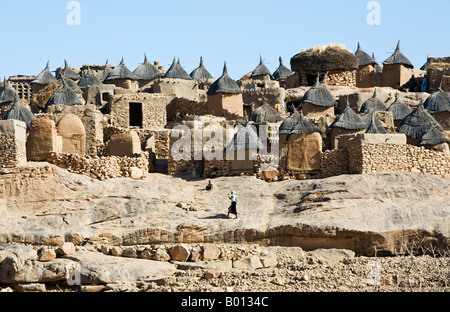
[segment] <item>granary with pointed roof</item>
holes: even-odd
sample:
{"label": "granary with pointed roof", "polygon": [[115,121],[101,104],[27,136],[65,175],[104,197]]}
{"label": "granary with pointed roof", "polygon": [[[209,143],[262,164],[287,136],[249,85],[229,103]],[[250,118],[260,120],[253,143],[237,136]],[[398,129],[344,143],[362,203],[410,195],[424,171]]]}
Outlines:
{"label": "granary with pointed roof", "polygon": [[444,130],[440,124],[436,120],[424,107],[424,103],[422,101],[417,108],[404,118],[398,127],[396,131],[403,133],[407,136],[407,143],[413,145],[417,145],[421,141],[423,136],[430,130],[434,127],[440,131]]}
{"label": "granary with pointed roof", "polygon": [[250,79],[273,79],[272,75],[264,63],[262,59],[262,56],[260,56],[260,61],[258,66],[253,70],[251,74]]}
{"label": "granary with pointed roof", "polygon": [[8,80],[4,79],[5,80],[4,87],[2,92],[0,92],[0,120],[2,120],[5,115],[10,109],[14,103],[17,96],[18,96],[16,92],[11,86]]}
{"label": "granary with pointed roof", "polygon": [[394,102],[388,107],[386,111],[391,112],[393,117],[393,121],[396,129],[400,124],[404,118],[412,112],[411,108],[409,106],[402,102],[398,95],[396,95],[396,98]]}
{"label": "granary with pointed roof", "polygon": [[446,131],[450,130],[450,93],[445,91],[444,92],[440,86],[437,91],[433,92],[427,99],[424,103],[424,108],[436,119],[443,128]]}
{"label": "granary with pointed roof", "polygon": [[76,73],[71,67],[69,67],[67,60],[64,60],[65,66],[62,68],[58,68],[56,71],[56,77],[59,81],[61,78],[70,79],[76,82],[80,79],[80,74]]}
{"label": "granary with pointed roof", "polygon": [[409,60],[403,54],[400,50],[400,39],[397,44],[396,48],[393,54],[383,62],[382,82],[381,86],[386,87],[396,88],[398,84],[402,86],[409,81],[413,74],[413,66]]}
{"label": "granary with pointed roof", "polygon": [[30,124],[35,118],[34,114],[26,107],[21,104],[19,98],[16,94],[13,105],[8,112],[4,115],[3,120],[7,120],[12,119],[24,122],[25,123],[27,128],[30,128]]}
{"label": "granary with pointed roof", "polygon": [[312,87],[306,92],[302,98],[301,103],[301,108],[303,115],[307,116],[311,118],[318,118],[324,116],[335,116],[335,107],[337,106],[337,102],[329,90],[326,81],[326,76],[321,83],[320,81],[320,77],[318,74],[316,80]]}
{"label": "granary with pointed roof", "polygon": [[278,81],[279,82],[281,87],[284,87],[284,84],[286,80],[289,76],[293,75],[293,72],[283,64],[283,61],[280,55],[279,60],[279,66],[276,70],[272,75],[274,80]]}
{"label": "granary with pointed roof", "polygon": [[329,132],[331,148],[334,149],[337,145],[337,138],[339,135],[348,134],[363,133],[367,129],[367,125],[364,121],[350,106],[347,99],[347,104],[345,108],[342,113],[338,115],[330,126],[330,130]]}
{"label": "granary with pointed roof", "polygon": [[139,78],[138,83],[139,81],[139,88],[142,88],[149,84],[152,81],[163,76],[162,72],[152,64],[149,62],[146,55],[144,55],[144,63],[143,63],[135,69],[133,73],[137,75]]}
{"label": "granary with pointed roof", "polygon": [[190,75],[192,79],[200,80],[204,80],[213,79],[213,77],[208,71],[205,67],[203,59],[203,57],[200,57],[200,62],[199,67],[198,67],[191,72]]}
{"label": "granary with pointed roof", "polygon": [[66,79],[62,78],[61,81],[62,82],[60,86],[57,90],[49,99],[43,111],[47,112],[50,106],[59,105],[66,106],[81,105],[85,104],[84,100],[80,99],[80,97],[74,90],[70,88],[66,81]]}
{"label": "granary with pointed roof", "polygon": [[116,87],[114,84],[103,84],[101,80],[91,70],[89,65],[85,73],[78,82],[78,86],[83,92],[83,98],[87,104],[92,104],[96,105],[100,109],[104,107],[107,103],[110,95],[113,95]]}
{"label": "granary with pointed roof", "polygon": [[356,86],[360,88],[368,88],[376,86],[380,86],[381,82],[381,73],[377,72],[376,68],[377,64],[375,60],[369,54],[362,50],[359,41],[358,46],[355,55],[359,60],[359,65],[358,69],[356,73]]}
{"label": "granary with pointed roof", "polygon": [[228,110],[230,113],[235,114],[240,116],[244,116],[244,109],[243,111],[244,104],[242,95],[242,91],[238,84],[229,76],[226,63],[225,62],[222,76],[215,81],[211,86],[207,92],[207,107],[208,113],[217,116],[223,116],[224,110]]}
{"label": "granary with pointed roof", "polygon": [[371,98],[370,98],[363,103],[360,109],[359,113],[364,114],[372,112],[381,111],[386,111],[387,109],[386,105],[377,97],[377,91],[375,87],[375,90]]}
{"label": "granary with pointed roof", "polygon": [[124,59],[122,57],[120,64],[110,72],[106,77],[104,81],[105,84],[112,84],[116,86],[121,88],[126,89],[137,91],[139,87],[138,81],[139,77],[128,69],[124,63]]}
{"label": "granary with pointed roof", "polygon": [[57,83],[57,80],[50,71],[49,66],[49,62],[47,62],[47,64],[44,70],[36,76],[34,80],[31,83],[32,93],[35,94],[42,90],[43,89],[48,85],[53,83]]}

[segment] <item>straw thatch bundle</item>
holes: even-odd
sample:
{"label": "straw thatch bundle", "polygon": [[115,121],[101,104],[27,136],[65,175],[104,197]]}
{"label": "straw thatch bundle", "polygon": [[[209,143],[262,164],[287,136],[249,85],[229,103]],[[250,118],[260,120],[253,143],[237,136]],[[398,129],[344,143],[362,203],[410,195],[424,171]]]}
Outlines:
{"label": "straw thatch bundle", "polygon": [[359,59],[351,52],[341,46],[330,45],[325,48],[317,48],[317,47],[307,50],[301,52],[292,57],[290,62],[292,70],[299,72],[308,73],[341,72],[346,71],[357,70],[359,66]]}

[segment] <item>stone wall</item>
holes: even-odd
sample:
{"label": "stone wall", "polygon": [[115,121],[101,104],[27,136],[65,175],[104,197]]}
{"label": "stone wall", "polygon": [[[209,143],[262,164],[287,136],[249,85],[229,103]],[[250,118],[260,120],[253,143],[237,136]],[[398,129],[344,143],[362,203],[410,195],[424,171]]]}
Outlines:
{"label": "stone wall", "polygon": [[27,162],[26,151],[26,126],[24,122],[15,120],[7,120],[5,121],[0,121],[0,167],[5,168],[11,168],[25,164]]}
{"label": "stone wall", "polygon": [[110,112],[112,125],[117,127],[128,128],[130,127],[130,103],[142,103],[142,128],[163,127],[167,124],[167,107],[173,99],[172,97],[157,94],[141,93],[136,94],[117,94],[109,96],[108,105],[108,111]]}
{"label": "stone wall", "polygon": [[[436,175],[450,180],[450,156],[440,152],[410,145],[376,144],[368,144],[361,147],[362,155],[360,166],[356,168],[361,174],[399,172],[421,172],[427,174]],[[349,159],[352,157],[349,152]]]}
{"label": "stone wall", "polygon": [[327,76],[327,84],[330,86],[356,86],[357,81],[356,76],[356,72],[358,71],[354,70],[356,71],[349,71],[338,73],[329,73]]}
{"label": "stone wall", "polygon": [[101,157],[97,156],[93,157],[74,154],[51,153],[47,159],[48,162],[73,173],[85,175],[95,179],[103,180],[112,178],[127,177],[135,179],[140,179],[145,178],[150,170],[151,162],[149,165],[149,154],[144,152],[133,157],[118,157],[114,156],[108,157],[103,156]]}
{"label": "stone wall", "polygon": [[15,137],[4,133],[0,133],[0,168],[13,168],[22,164],[26,163],[26,147],[24,142],[19,141],[15,139]]}

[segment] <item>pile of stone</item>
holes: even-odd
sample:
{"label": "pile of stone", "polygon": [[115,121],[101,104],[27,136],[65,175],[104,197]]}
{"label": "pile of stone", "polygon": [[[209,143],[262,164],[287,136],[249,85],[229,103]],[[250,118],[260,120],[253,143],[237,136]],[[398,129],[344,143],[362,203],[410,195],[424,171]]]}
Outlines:
{"label": "pile of stone", "polygon": [[135,157],[99,156],[92,157],[75,154],[68,154],[52,152],[47,159],[48,162],[65,169],[72,173],[85,175],[95,179],[103,180],[122,177],[129,177],[133,179],[140,179],[144,178],[148,175],[149,167],[148,153],[144,152]]}

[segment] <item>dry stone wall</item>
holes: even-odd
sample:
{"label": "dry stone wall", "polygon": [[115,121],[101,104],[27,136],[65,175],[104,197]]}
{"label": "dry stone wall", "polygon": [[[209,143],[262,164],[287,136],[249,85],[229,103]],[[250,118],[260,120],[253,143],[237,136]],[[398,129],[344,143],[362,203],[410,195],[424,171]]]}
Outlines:
{"label": "dry stone wall", "polygon": [[0,168],[12,168],[23,164],[27,162],[26,155],[26,147],[25,143],[18,140],[13,136],[4,133],[0,133]]}
{"label": "dry stone wall", "polygon": [[127,177],[138,179],[145,178],[149,171],[149,154],[144,152],[134,157],[119,157],[113,156],[107,157],[103,156],[101,157],[97,156],[93,157],[74,154],[51,153],[47,159],[48,162],[57,166],[65,169],[72,173],[80,174],[88,176],[94,179],[104,180],[112,178]]}

